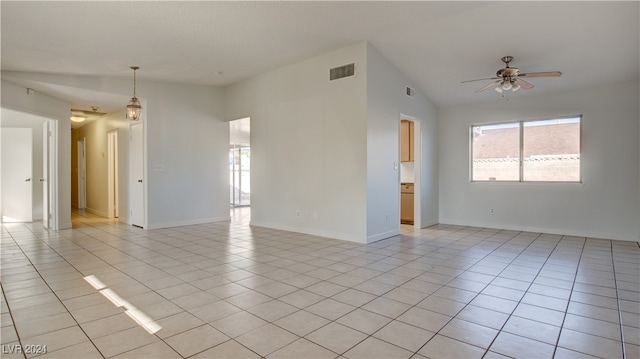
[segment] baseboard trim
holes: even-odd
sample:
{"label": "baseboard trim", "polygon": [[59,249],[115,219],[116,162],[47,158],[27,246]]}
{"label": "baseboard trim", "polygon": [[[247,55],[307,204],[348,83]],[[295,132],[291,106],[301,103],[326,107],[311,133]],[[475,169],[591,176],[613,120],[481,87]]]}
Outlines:
{"label": "baseboard trim", "polygon": [[367,244],[373,243],[382,240],[390,238],[401,234],[399,229],[394,229],[396,230],[389,231],[382,233],[370,236],[367,237]]}
{"label": "baseboard trim", "polygon": [[152,223],[148,224],[145,228],[150,230],[154,229],[158,229],[184,226],[204,224],[222,222],[226,221],[230,221],[231,217],[229,215],[224,217],[215,217],[209,218],[188,220],[167,222],[156,223]]}

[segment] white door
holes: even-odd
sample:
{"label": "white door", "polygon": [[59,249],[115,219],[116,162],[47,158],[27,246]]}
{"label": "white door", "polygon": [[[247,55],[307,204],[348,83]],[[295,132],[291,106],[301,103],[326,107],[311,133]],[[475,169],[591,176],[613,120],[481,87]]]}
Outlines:
{"label": "white door", "polygon": [[78,209],[86,209],[86,169],[85,150],[86,148],[85,143],[84,139],[77,142],[77,146],[78,176]]}
{"label": "white door", "polygon": [[144,199],[144,149],[143,126],[142,124],[131,125],[130,132],[130,223],[135,226],[144,227],[145,222]]}
{"label": "white door", "polygon": [[2,175],[1,179],[2,203],[2,222],[32,222],[32,195],[33,191],[32,174],[32,128],[2,128],[1,143],[1,169]]}
{"label": "white door", "polygon": [[42,145],[43,149],[43,155],[42,159],[43,167],[42,177],[40,180],[42,186],[43,196],[43,224],[44,228],[49,228],[50,226],[49,222],[50,218],[50,214],[49,191],[49,146],[50,141],[49,140],[50,135],[49,128],[49,121],[45,120],[43,124],[43,141]]}

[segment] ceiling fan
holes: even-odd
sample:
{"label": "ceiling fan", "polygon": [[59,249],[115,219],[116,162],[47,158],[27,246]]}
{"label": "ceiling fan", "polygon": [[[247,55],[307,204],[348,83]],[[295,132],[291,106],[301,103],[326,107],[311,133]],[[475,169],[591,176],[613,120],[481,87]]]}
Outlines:
{"label": "ceiling fan", "polygon": [[487,80],[495,80],[474,92],[478,93],[494,86],[496,91],[501,93],[508,90],[515,91],[521,88],[525,90],[531,89],[535,86],[522,78],[549,77],[558,77],[562,75],[561,71],[540,72],[520,73],[520,69],[508,66],[513,59],[513,56],[505,56],[500,59],[506,64],[506,67],[497,71],[495,77],[472,80],[464,81],[462,83]]}

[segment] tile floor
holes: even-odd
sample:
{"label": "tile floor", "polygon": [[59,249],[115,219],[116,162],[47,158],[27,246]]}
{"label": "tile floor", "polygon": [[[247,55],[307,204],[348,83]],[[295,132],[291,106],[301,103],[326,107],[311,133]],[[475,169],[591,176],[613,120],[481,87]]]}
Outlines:
{"label": "tile floor", "polygon": [[44,230],[40,223],[3,225],[1,243],[1,324],[2,358],[367,358],[640,358],[640,251],[638,243],[468,227],[439,225],[416,231],[403,225],[403,235],[367,245],[249,226],[247,209],[232,212],[232,222],[153,230],[144,230],[80,213],[74,214],[74,229],[55,232]]}

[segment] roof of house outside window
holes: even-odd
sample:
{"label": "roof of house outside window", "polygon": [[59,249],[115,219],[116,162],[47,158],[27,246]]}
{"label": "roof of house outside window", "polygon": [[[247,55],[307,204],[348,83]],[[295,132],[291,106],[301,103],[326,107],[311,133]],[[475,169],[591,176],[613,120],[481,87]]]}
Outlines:
{"label": "roof of house outside window", "polygon": [[[561,124],[534,126],[528,126],[524,128],[524,156],[561,155],[580,154],[580,123],[567,123]],[[519,142],[519,128],[499,128],[484,130],[473,138],[473,159],[500,158],[518,158],[520,149]]]}

